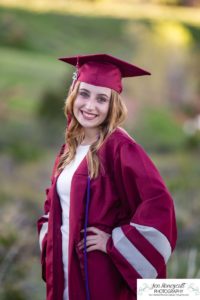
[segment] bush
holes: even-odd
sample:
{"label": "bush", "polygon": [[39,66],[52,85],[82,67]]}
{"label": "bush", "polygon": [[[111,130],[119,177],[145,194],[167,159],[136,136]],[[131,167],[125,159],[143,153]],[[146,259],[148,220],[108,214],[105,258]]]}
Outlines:
{"label": "bush", "polygon": [[23,291],[19,288],[15,287],[12,285],[7,285],[4,289],[3,293],[2,291],[2,295],[1,299],[4,300],[26,300],[26,297]]}
{"label": "bush", "polygon": [[181,148],[185,140],[185,135],[180,124],[177,123],[173,115],[168,111],[164,108],[153,108],[147,107],[143,113],[143,117],[139,121],[135,129],[133,134],[136,138],[147,150],[161,152],[167,152],[176,150]]}

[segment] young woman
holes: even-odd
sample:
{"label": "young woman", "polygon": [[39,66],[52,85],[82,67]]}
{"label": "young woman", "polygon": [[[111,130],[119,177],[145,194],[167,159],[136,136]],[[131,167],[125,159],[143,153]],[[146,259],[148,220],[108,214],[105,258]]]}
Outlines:
{"label": "young woman", "polygon": [[176,238],[176,226],[173,201],[165,184],[155,166],[142,147],[119,126],[124,121],[126,114],[126,109],[119,95],[122,90],[122,78],[126,77],[148,75],[149,73],[133,65],[108,55],[102,54],[61,58],[60,60],[76,66],[77,70],[65,106],[65,112],[68,122],[65,143],[56,159],[51,180],[51,186],[46,191],[47,196],[44,207],[45,214],[38,221],[38,228],[41,251],[42,274],[47,286],[47,300],[136,300],[136,288],[137,278],[166,278],[166,264],[175,246]]}

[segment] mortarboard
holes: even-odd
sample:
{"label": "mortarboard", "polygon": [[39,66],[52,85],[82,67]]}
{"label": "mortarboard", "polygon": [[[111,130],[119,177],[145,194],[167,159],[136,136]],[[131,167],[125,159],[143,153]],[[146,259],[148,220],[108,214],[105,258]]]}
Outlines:
{"label": "mortarboard", "polygon": [[122,88],[122,78],[126,77],[130,77],[148,75],[152,75],[148,72],[134,65],[113,56],[106,54],[93,54],[91,55],[80,55],[68,57],[62,57],[58,59],[76,67],[76,72],[74,73],[73,80],[74,78],[73,84],[77,80],[88,83],[93,85],[107,87],[112,89],[121,94]]}

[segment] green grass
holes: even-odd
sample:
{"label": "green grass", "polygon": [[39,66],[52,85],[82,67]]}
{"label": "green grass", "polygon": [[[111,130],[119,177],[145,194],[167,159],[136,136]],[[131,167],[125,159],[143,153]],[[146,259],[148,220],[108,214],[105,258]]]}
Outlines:
{"label": "green grass", "polygon": [[109,17],[77,16],[66,13],[65,15],[54,12],[46,13],[31,12],[31,11],[4,8],[0,7],[0,16],[1,18],[0,25],[2,29],[0,33],[1,40],[1,44],[17,47],[28,50],[42,52],[48,54],[56,54],[57,56],[61,56],[71,52],[77,49],[77,53],[90,50],[92,52],[98,48],[102,51],[112,46],[114,48],[118,46],[115,52],[122,50],[124,46],[119,42],[123,42],[124,25],[126,21]]}
{"label": "green grass", "polygon": [[57,62],[57,58],[52,56],[11,48],[1,47],[0,50],[0,58],[1,74],[0,87],[1,101],[5,103],[6,110],[24,115],[28,113],[30,117],[37,108],[42,93],[45,88],[56,86],[56,84],[59,80],[64,82],[64,76],[68,75],[62,64]]}
{"label": "green grass", "polygon": [[2,75],[4,75],[4,81],[2,77],[1,84],[3,88],[7,79],[7,86],[11,85],[20,84],[26,86],[26,84],[31,82],[40,87],[42,85],[52,82],[62,74],[64,70],[63,65],[57,61],[57,57],[49,54],[46,55],[39,52],[37,53],[32,52],[14,48],[6,47],[0,47],[0,62]]}

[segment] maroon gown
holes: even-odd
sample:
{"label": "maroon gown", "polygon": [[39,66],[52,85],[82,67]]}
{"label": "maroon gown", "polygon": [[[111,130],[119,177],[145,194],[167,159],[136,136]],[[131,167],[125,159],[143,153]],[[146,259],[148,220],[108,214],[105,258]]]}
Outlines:
{"label": "maroon gown", "polygon": [[[89,215],[88,226],[94,226],[112,235],[107,242],[107,253],[97,250],[88,253],[88,273],[90,300],[136,300],[136,288],[137,278],[166,278],[166,264],[175,246],[177,235],[173,200],[155,165],[140,145],[135,141],[121,128],[117,128],[106,139],[98,151],[98,155],[101,162],[100,174],[97,178],[91,180]],[[46,191],[47,196],[44,206],[45,215],[38,220],[38,233],[45,225],[47,230],[42,241],[41,263],[42,267],[42,277],[46,281],[47,293],[46,300],[63,300],[64,278],[62,260],[62,240],[61,231],[62,215],[60,201],[56,189],[56,182],[59,175],[53,176],[60,156],[67,145],[63,145],[56,159],[52,176],[51,185]],[[77,245],[83,237],[80,231],[84,228],[86,195],[88,171],[86,158],[84,158],[77,169],[72,179],[70,198],[69,231],[69,266],[68,270],[69,300],[86,300],[85,279],[83,252],[78,249]]]}

